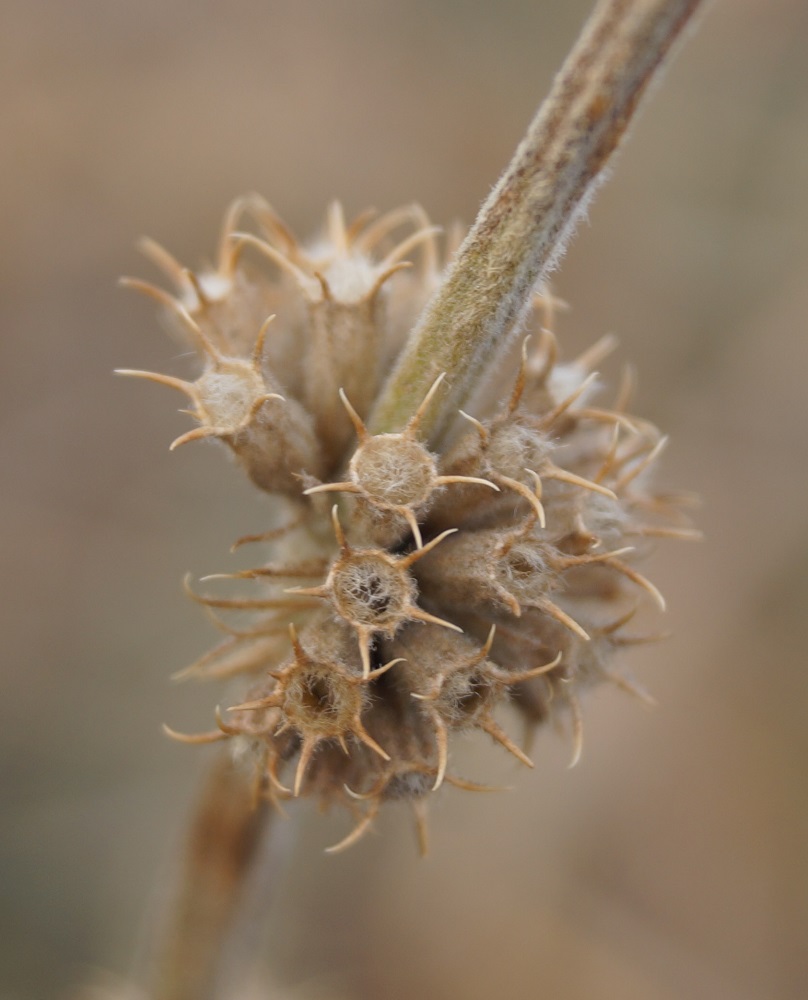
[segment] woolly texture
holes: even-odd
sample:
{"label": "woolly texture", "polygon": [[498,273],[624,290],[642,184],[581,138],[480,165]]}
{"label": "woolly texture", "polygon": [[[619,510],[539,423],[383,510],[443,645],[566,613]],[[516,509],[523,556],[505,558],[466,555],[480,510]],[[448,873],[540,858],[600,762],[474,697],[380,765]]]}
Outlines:
{"label": "woolly texture", "polygon": [[[221,644],[182,673],[197,678],[244,677],[242,700],[216,717],[216,729],[191,736],[168,732],[186,742],[230,741],[238,757],[254,769],[256,794],[274,802],[305,795],[346,806],[356,818],[353,830],[331,850],[342,850],[363,836],[383,802],[401,798],[413,803],[422,848],[426,844],[424,802],[444,784],[480,788],[450,771],[451,734],[480,729],[527,766],[533,763],[495,719],[500,706],[510,700],[530,727],[560,714],[571,718],[574,762],[581,752],[580,693],[601,680],[643,694],[611,668],[619,647],[648,638],[625,631],[642,599],[664,606],[662,596],[636,566],[651,537],[693,537],[683,510],[687,496],[651,492],[650,477],[665,440],[652,425],[627,414],[628,383],[606,408],[595,368],[614,345],[608,337],[573,362],[559,364],[552,324],[555,302],[546,291],[537,294],[517,370],[503,369],[490,411],[457,414],[449,446],[437,454],[420,435],[426,413],[454,379],[451,370],[441,374],[399,430],[374,436],[365,424],[387,373],[402,350],[406,332],[441,282],[435,230],[418,207],[403,208],[375,220],[368,212],[347,226],[338,204],[330,208],[324,233],[310,245],[301,244],[265,202],[254,195],[236,202],[227,213],[216,267],[195,275],[150,241],[143,248],[176,285],[173,293],[129,279],[159,302],[176,334],[195,348],[201,367],[195,381],[125,370],[179,390],[190,398],[198,425],[173,444],[213,437],[229,447],[254,483],[274,497],[286,521],[264,535],[240,540],[268,545],[270,559],[253,570],[228,575],[253,589],[228,596],[191,592],[227,634]],[[406,225],[412,230],[397,242],[392,237]]]}

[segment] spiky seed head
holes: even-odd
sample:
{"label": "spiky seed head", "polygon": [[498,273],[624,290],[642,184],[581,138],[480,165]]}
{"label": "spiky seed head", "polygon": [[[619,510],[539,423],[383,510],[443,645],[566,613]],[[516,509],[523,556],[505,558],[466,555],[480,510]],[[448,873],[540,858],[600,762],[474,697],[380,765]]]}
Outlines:
{"label": "spiky seed head", "polygon": [[351,460],[350,468],[351,478],[371,504],[383,509],[392,510],[403,507],[422,508],[428,501],[436,488],[437,470],[434,458],[420,442],[401,434],[383,434],[370,437],[360,444]]}
{"label": "spiky seed head", "polygon": [[340,617],[354,626],[391,635],[408,617],[416,598],[416,585],[408,571],[401,568],[399,560],[380,550],[358,550],[349,553],[333,565],[330,576],[331,597],[335,608]]}
{"label": "spiky seed head", "polygon": [[[365,426],[385,371],[394,364],[407,329],[440,282],[434,231],[421,209],[409,207],[374,220],[368,213],[348,225],[336,203],[329,211],[325,231],[312,245],[301,244],[266,203],[253,196],[235,203],[226,217],[215,267],[194,275],[153,243],[145,250],[175,286],[175,294],[129,280],[159,302],[196,349],[202,372],[193,381],[129,371],[178,389],[191,399],[200,426],[179,440],[218,437],[236,454],[253,482],[294,508],[255,540],[270,546],[268,562],[232,576],[252,592],[232,597],[198,596],[227,637],[186,672],[201,677],[244,677],[244,697],[207,732],[178,738],[186,742],[230,741],[238,758],[254,763],[261,792],[274,802],[300,794],[347,807],[356,825],[333,850],[345,850],[365,834],[384,802],[403,798],[413,805],[420,846],[426,847],[424,803],[442,784],[478,788],[450,771],[450,739],[456,731],[481,730],[525,765],[532,763],[496,720],[500,705],[512,703],[530,726],[561,715],[570,721],[576,761],[582,746],[581,692],[603,680],[643,695],[611,666],[622,646],[654,637],[632,623],[633,612],[646,596],[661,606],[661,595],[635,565],[652,537],[691,537],[682,497],[652,493],[651,478],[665,440],[651,425],[626,413],[629,391],[621,387],[611,408],[601,402],[602,383],[594,371],[614,345],[608,338],[572,362],[561,363],[552,328],[555,300],[545,291],[538,304],[544,329],[525,342],[516,372],[501,372],[492,407],[458,416],[453,444],[438,453],[420,435],[419,426],[449,373],[440,374],[405,426],[392,433],[374,434]],[[411,252],[422,266],[405,270]]]}

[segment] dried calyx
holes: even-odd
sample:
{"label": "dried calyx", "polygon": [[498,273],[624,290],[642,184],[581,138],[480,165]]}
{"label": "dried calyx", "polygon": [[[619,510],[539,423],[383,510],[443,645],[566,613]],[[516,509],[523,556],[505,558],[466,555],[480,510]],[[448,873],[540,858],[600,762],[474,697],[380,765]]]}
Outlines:
{"label": "dried calyx", "polygon": [[635,568],[651,537],[693,537],[684,512],[687,496],[651,493],[648,479],[665,441],[652,425],[626,414],[629,391],[625,384],[610,407],[595,403],[603,388],[593,369],[614,346],[608,338],[571,363],[559,364],[552,324],[555,302],[546,291],[538,296],[516,370],[503,370],[491,412],[458,413],[451,445],[440,453],[422,435],[422,420],[454,375],[441,373],[400,430],[371,434],[368,416],[408,330],[441,281],[435,229],[417,206],[374,219],[368,212],[347,226],[339,206],[331,206],[322,238],[303,246],[264,201],[253,195],[236,202],[227,214],[216,267],[194,274],[150,241],[143,248],[175,285],[173,294],[141,281],[126,281],[159,301],[174,332],[195,348],[201,368],[194,381],[137,371],[123,371],[178,389],[191,400],[197,425],[173,445],[210,437],[228,445],[256,486],[277,497],[287,523],[245,540],[269,545],[269,560],[254,569],[228,575],[255,589],[232,596],[193,593],[225,633],[222,643],[182,673],[201,678],[244,677],[243,693],[210,732],[176,737],[191,742],[229,741],[255,772],[255,794],[276,801],[305,795],[348,807],[356,819],[353,831],[333,849],[348,847],[366,831],[384,801],[407,800],[414,808],[421,846],[425,845],[425,801],[443,784],[482,789],[450,771],[451,734],[481,729],[524,764],[531,761],[495,718],[502,703],[511,702],[531,727],[558,713],[570,717],[576,761],[581,752],[581,691],[601,680],[643,694],[611,667],[619,647],[649,638],[626,630],[644,595],[663,605],[658,590]]}

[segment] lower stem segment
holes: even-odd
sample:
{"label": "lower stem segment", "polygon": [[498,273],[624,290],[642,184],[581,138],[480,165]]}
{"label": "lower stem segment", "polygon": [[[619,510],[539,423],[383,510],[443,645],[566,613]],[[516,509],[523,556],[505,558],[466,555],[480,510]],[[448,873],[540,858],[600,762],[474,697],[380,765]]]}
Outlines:
{"label": "lower stem segment", "polygon": [[179,891],[165,936],[163,949],[159,956],[153,1000],[213,1000],[225,969],[246,888],[246,882],[266,837],[272,811],[266,802],[255,803],[253,787],[249,775],[223,755],[209,774],[199,803],[191,821]]}

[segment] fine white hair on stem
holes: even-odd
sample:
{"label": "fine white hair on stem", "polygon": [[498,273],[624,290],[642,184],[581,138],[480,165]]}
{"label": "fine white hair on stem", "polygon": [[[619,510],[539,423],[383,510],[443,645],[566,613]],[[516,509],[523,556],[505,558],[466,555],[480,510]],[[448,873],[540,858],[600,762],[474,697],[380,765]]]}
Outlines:
{"label": "fine white hair on stem", "polygon": [[402,425],[441,370],[452,372],[446,391],[424,420],[423,434],[435,445],[447,431],[451,419],[509,346],[536,286],[557,260],[611,156],[628,127],[641,97],[701,0],[600,0],[502,177],[482,207],[476,221],[459,250],[446,279],[420,319],[394,371],[377,400],[369,425],[374,433],[386,432]]}

